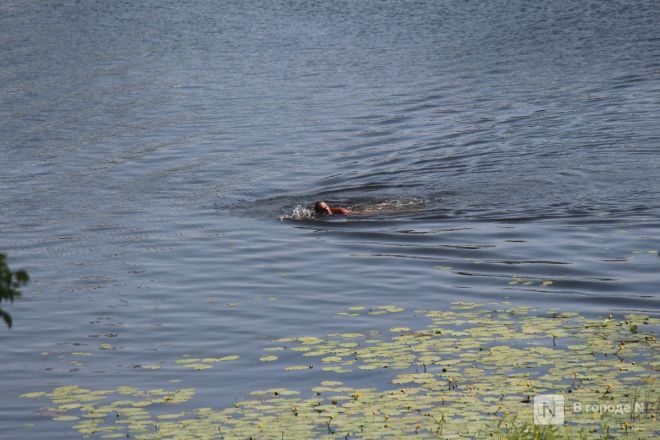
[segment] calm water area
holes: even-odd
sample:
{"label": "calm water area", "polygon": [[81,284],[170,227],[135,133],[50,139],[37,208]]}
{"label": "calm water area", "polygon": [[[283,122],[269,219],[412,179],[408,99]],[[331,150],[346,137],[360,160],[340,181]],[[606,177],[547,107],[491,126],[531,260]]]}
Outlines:
{"label": "calm water area", "polygon": [[[414,310],[447,308],[452,302],[511,302],[516,305],[572,311],[591,316],[660,312],[660,8],[656,1],[451,1],[144,1],[140,2],[0,0],[0,250],[8,254],[11,268],[25,268],[33,279],[18,302],[2,306],[15,318],[12,330],[0,328],[0,438],[68,439],[80,437],[72,427],[39,414],[40,404],[18,395],[69,385],[108,390],[121,385],[145,388],[196,387],[195,407],[224,408],[255,390],[280,386],[307,389],[324,377],[319,369],[293,375],[258,359],[275,338],[424,325]],[[294,214],[318,200],[359,209],[361,216],[298,219]],[[239,355],[240,359],[202,372],[179,367],[174,361],[187,355],[197,357]],[[406,313],[343,319],[336,314],[357,305],[405,307]],[[384,379],[380,373],[358,378],[365,383]]]}

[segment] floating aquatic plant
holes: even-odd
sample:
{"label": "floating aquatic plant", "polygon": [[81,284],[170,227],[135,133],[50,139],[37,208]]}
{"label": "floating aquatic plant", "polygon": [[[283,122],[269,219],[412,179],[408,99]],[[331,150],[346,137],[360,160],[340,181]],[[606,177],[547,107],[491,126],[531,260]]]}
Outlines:
{"label": "floating aquatic plant", "polygon": [[[592,319],[572,313],[544,312],[502,304],[457,303],[449,310],[417,311],[429,320],[425,328],[394,327],[383,333],[331,333],[324,337],[306,336],[279,338],[266,352],[288,349],[305,363],[283,367],[288,371],[320,369],[327,378],[308,391],[279,388],[252,391],[249,397],[229,408],[184,410],[177,406],[194,398],[195,389],[163,390],[144,390],[128,387],[95,391],[73,386],[60,387],[48,392],[25,393],[22,398],[49,399],[52,405],[40,411],[57,421],[72,423],[81,435],[107,438],[168,439],[200,438],[211,439],[285,438],[290,439],[323,437],[376,439],[387,438],[604,438],[624,434],[631,438],[648,438],[656,433],[660,398],[655,381],[660,367],[656,337],[660,319],[634,313],[620,318]],[[565,425],[554,426],[534,425],[532,416],[533,400],[538,394],[552,394],[564,397]],[[372,308],[357,306],[350,311],[367,314],[372,311],[400,312],[398,307]],[[210,358],[185,358],[176,361],[182,365],[211,364]],[[373,375],[368,383],[384,378],[378,386],[363,387],[358,384],[364,375]],[[274,355],[264,355],[261,361],[274,361]]]}
{"label": "floating aquatic plant", "polygon": [[338,312],[337,315],[340,316],[359,316],[362,314],[367,314],[373,316],[383,315],[391,313],[397,313],[402,312],[406,309],[393,305],[384,305],[370,308],[363,306],[354,306],[349,308],[347,312]]}
{"label": "floating aquatic plant", "polygon": [[192,358],[189,356],[185,356],[182,358],[175,361],[175,363],[184,366],[182,367],[198,370],[208,369],[212,368],[217,363],[238,360],[240,357],[237,355],[229,355],[219,358],[212,357],[202,358]]}

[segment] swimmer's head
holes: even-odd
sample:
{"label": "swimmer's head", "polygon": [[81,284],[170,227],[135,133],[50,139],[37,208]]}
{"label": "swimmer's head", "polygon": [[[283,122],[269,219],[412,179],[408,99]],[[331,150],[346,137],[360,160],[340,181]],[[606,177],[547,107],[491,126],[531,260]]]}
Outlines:
{"label": "swimmer's head", "polygon": [[330,215],[333,213],[332,212],[329,206],[323,201],[318,201],[314,206],[314,211],[318,214],[325,214]]}

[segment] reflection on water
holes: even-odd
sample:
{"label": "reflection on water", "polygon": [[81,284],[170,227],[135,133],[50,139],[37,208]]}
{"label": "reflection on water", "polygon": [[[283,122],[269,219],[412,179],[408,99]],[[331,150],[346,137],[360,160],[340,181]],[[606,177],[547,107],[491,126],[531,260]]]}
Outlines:
{"label": "reflection on water", "polygon": [[[0,244],[12,268],[26,268],[34,279],[21,301],[7,306],[15,321],[12,331],[0,331],[4,356],[0,431],[9,438],[72,438],[66,428],[34,415],[35,406],[18,395],[67,385],[113,390],[122,385],[158,389],[171,381],[196,390],[195,407],[228,407],[254,390],[279,386],[309,390],[326,377],[316,369],[294,377],[256,356],[276,338],[415,327],[414,309],[445,310],[453,301],[510,301],[518,306],[568,309],[589,317],[637,311],[656,315],[660,306],[657,289],[660,242],[660,141],[659,11],[654,2],[603,1],[381,2],[214,1],[115,3],[53,0],[44,2],[0,2],[0,229]],[[325,318],[361,305],[375,307],[398,304],[412,313],[385,315],[377,324],[361,315],[350,321]],[[321,219],[309,215],[315,200],[352,208],[359,215]],[[240,356],[206,371],[172,367],[172,359],[219,359]]]}

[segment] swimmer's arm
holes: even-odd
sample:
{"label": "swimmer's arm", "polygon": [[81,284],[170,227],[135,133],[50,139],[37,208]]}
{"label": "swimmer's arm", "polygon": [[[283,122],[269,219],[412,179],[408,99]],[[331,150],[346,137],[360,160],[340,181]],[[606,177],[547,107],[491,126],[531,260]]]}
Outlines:
{"label": "swimmer's arm", "polygon": [[331,208],[331,210],[332,214],[343,215],[351,215],[354,213],[353,212],[345,208],[337,207],[333,208]]}

